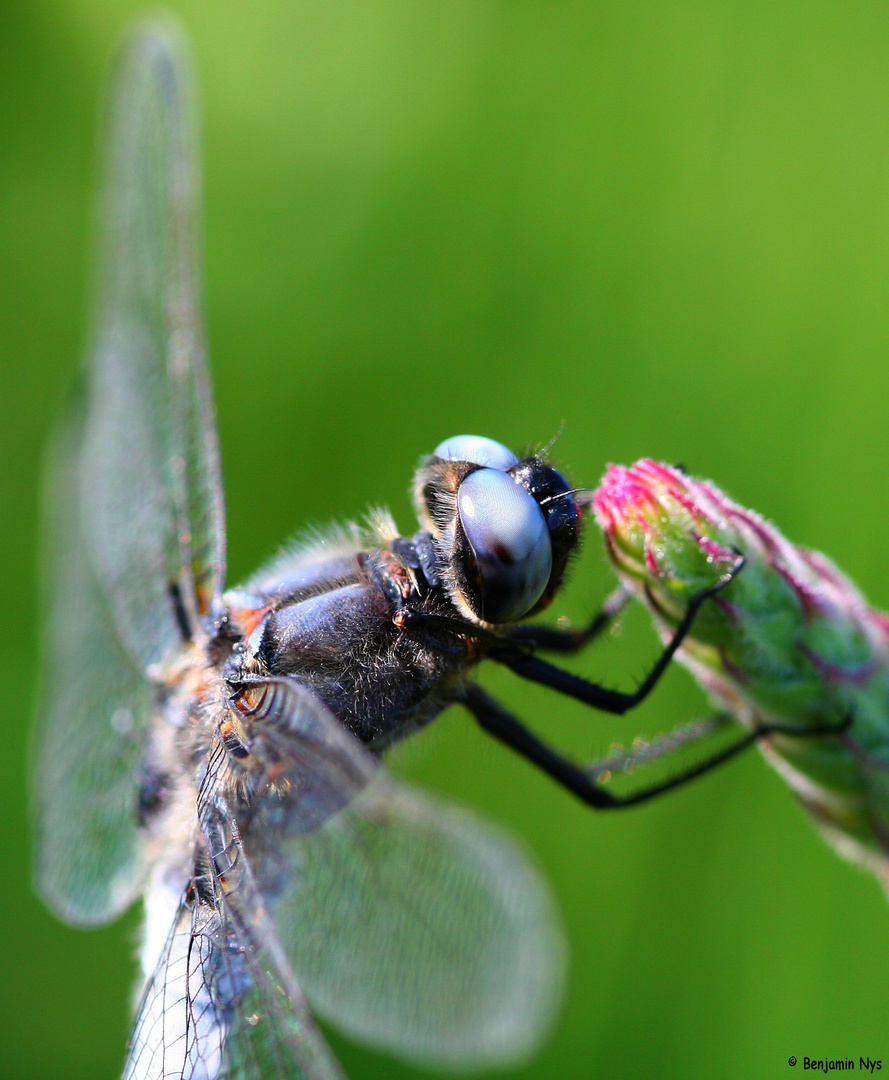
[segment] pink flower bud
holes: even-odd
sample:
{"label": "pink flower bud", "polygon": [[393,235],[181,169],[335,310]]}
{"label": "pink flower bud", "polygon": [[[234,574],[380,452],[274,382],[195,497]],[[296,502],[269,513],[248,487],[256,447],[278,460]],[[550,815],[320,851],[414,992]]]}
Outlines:
{"label": "pink flower bud", "polygon": [[[772,734],[759,741],[764,751],[841,853],[867,863],[889,883],[889,618],[870,607],[855,586],[826,556],[791,543],[771,523],[728,499],[714,484],[686,476],[681,470],[644,458],[629,468],[610,465],[592,502],[612,560],[622,580],[650,609],[663,639],[671,635],[692,597],[721,578],[743,556],[745,565],[724,589],[703,605],[678,656],[717,703],[751,728],[775,724],[799,727],[805,735]],[[819,728],[830,730],[851,716],[851,727],[838,734],[816,734]]]}

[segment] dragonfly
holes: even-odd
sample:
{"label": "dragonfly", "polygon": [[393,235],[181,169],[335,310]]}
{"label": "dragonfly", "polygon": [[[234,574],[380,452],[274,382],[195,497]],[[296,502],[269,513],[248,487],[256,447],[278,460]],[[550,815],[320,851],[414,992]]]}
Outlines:
{"label": "dragonfly", "polygon": [[153,22],[131,32],[114,69],[105,127],[94,305],[83,388],[54,442],[46,502],[45,666],[35,753],[37,888],[50,907],[70,924],[95,925],[115,918],[141,896],[145,911],[140,990],[124,1068],[126,1080],[324,1080],[342,1075],[312,1016],[315,1011],[347,1035],[426,1066],[478,1067],[520,1061],[538,1043],[553,1018],[564,953],[550,894],[520,847],[497,828],[384,775],[382,753],[457,702],[490,733],[595,808],[641,802],[645,792],[623,797],[549,746],[472,680],[479,661],[489,657],[528,679],[612,713],[626,713],[654,688],[700,607],[732,578],[734,568],[692,598],[685,618],[638,689],[628,694],[587,681],[541,658],[541,650],[575,651],[596,637],[624,603],[615,593],[585,628],[569,630],[523,623],[554,600],[580,537],[582,508],[567,480],[541,453],[520,457],[488,437],[447,438],[420,464],[413,487],[420,528],[403,537],[385,512],[296,543],[241,585],[227,590],[220,466],[201,311],[197,233],[199,190],[188,54],[176,28]]}

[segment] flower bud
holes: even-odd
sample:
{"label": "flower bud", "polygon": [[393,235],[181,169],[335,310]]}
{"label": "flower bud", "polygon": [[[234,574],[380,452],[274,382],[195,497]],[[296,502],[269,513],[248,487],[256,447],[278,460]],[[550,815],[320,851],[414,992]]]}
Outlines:
{"label": "flower bud", "polygon": [[[743,566],[726,586],[703,604],[677,656],[715,701],[749,727],[799,727],[805,734],[769,734],[759,741],[763,750],[841,853],[869,864],[889,884],[889,617],[871,608],[856,587],[826,556],[791,543],[771,523],[728,499],[714,484],[688,477],[680,470],[644,458],[629,468],[610,465],[592,501],[610,556],[623,582],[650,608],[662,638],[669,639],[694,595],[714,584],[743,559]],[[829,734],[850,717],[849,728]]]}

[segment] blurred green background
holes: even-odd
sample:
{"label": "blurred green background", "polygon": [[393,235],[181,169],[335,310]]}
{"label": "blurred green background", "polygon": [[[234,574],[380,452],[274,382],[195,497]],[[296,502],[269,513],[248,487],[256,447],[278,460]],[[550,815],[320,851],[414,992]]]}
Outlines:
{"label": "blurred green background", "polygon": [[[564,425],[554,456],[577,484],[595,485],[606,463],[650,455],[684,464],[777,521],[789,537],[830,552],[878,605],[889,608],[889,9],[878,0],[740,2],[339,2],[171,2],[190,34],[201,89],[205,178],[206,300],[228,504],[231,582],[241,578],[301,524],[360,514],[366,504],[389,503],[405,531],[413,527],[407,488],[417,457],[455,432],[481,432],[518,447],[545,442]],[[560,901],[573,960],[563,1013],[550,1041],[515,1078],[787,1078],[789,1056],[889,1058],[889,906],[875,881],[834,856],[755,753],[673,796],[626,814],[596,816],[484,736],[454,710],[397,755],[392,768],[511,827],[536,854]],[[26,746],[36,676],[35,539],[41,449],[77,366],[84,329],[98,103],[118,34],[142,6],[119,0],[2,0],[0,16],[0,360],[3,378],[3,567],[9,619],[2,812],[7,881],[3,902],[0,1073],[7,1080],[94,1080],[118,1076],[128,1027],[137,916],[90,934],[60,926],[29,892]],[[598,715],[494,671],[485,681],[548,736],[582,759],[705,710],[704,698],[679,668],[641,711],[621,720]],[[657,650],[642,614],[577,665],[592,677],[629,687]],[[613,585],[592,525],[584,558],[556,613],[582,618]],[[335,1038],[335,1048],[351,1078],[427,1076]]]}

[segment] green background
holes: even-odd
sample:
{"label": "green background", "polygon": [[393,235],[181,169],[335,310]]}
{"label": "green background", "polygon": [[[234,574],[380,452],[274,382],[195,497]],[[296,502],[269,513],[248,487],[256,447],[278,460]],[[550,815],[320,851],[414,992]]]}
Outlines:
{"label": "green background", "polygon": [[[481,432],[518,447],[544,443],[563,425],[555,456],[576,484],[595,485],[606,463],[654,455],[715,479],[739,500],[776,519],[789,537],[830,552],[878,605],[889,608],[889,10],[883,2],[690,2],[336,3],[196,2],[171,4],[190,34],[201,87],[205,178],[206,300],[228,505],[231,583],[244,576],[301,524],[360,514],[366,504],[389,503],[404,530],[413,528],[407,486],[417,458],[451,433]],[[613,817],[589,812],[452,711],[397,756],[393,768],[511,827],[535,852],[559,899],[572,952],[571,982],[554,1036],[516,1078],[789,1078],[788,1056],[878,1058],[889,1068],[889,907],[875,880],[840,861],[818,837],[783,785],[755,754],[658,803]],[[127,1032],[137,918],[89,934],[59,925],[29,892],[26,760],[36,667],[36,541],[40,451],[77,366],[84,327],[96,122],[105,69],[121,30],[140,6],[111,0],[4,0],[0,9],[0,355],[3,379],[3,569],[6,618],[2,827],[6,860],[1,937],[0,1075],[9,1080],[96,1080],[118,1076]],[[493,671],[483,678],[542,732],[581,758],[704,711],[703,696],[678,668],[642,710],[622,720],[598,715]],[[577,666],[592,677],[629,687],[658,646],[642,614]],[[581,618],[613,584],[592,525],[584,558],[556,613]],[[352,1080],[425,1075],[336,1039],[335,1048]]]}

